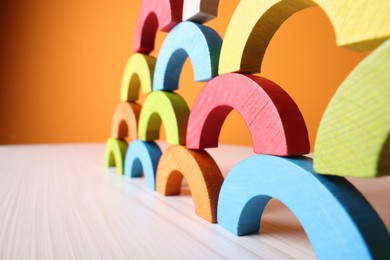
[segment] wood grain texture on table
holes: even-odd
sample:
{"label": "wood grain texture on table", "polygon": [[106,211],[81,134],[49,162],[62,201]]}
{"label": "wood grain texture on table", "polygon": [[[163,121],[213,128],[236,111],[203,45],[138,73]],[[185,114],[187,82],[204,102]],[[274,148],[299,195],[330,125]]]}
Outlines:
{"label": "wood grain texture on table", "polygon": [[[130,179],[117,174],[114,169],[106,169],[102,164],[104,156],[104,144],[33,145],[0,146],[0,259],[184,259],[313,259],[315,255],[301,226],[289,210],[279,202],[272,200],[266,208],[262,218],[261,233],[243,237],[237,237],[215,224],[208,223],[195,214],[192,199],[184,187],[180,196],[165,197],[147,189],[144,178]],[[390,225],[389,189],[390,177],[384,177],[372,180],[350,179],[366,197],[378,212],[388,229]],[[219,149],[208,149],[224,175],[241,160],[253,154],[249,147],[223,145]]]}

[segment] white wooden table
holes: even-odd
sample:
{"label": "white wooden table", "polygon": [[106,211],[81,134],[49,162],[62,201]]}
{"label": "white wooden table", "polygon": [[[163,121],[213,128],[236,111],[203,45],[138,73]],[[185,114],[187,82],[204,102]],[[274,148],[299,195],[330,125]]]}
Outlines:
{"label": "white wooden table", "polygon": [[[308,259],[316,257],[301,226],[289,210],[279,202],[274,200],[267,206],[261,225],[261,235],[257,234],[241,237],[236,237],[216,224],[210,224],[195,215],[191,195],[184,187],[182,196],[165,197],[146,189],[144,178],[130,179],[116,174],[114,169],[103,168],[104,144],[65,144],[63,145],[36,145],[0,146],[0,259],[263,259],[276,259],[285,258]],[[351,179],[378,212],[388,229],[390,225],[390,210],[389,197],[390,177],[373,180]],[[253,154],[250,148],[235,146],[224,146],[209,150],[225,174],[240,160]]]}

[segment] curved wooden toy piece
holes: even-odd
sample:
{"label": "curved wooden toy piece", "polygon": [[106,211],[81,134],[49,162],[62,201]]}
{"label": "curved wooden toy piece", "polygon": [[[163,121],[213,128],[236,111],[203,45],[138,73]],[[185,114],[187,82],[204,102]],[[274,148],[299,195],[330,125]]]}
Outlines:
{"label": "curved wooden toy piece", "polygon": [[146,94],[152,91],[152,77],[153,77],[156,58],[151,56],[139,53],[134,53],[129,59],[126,66],[122,79],[121,90],[121,95],[120,97],[121,101],[134,101],[138,100],[139,96],[139,89],[141,85],[142,91],[145,95]]}
{"label": "curved wooden toy piece", "polygon": [[178,89],[178,83],[182,67],[187,57],[190,58],[193,68],[195,81],[207,81],[218,74],[218,66],[220,50],[222,44],[222,40],[218,34],[212,29],[202,25],[191,22],[182,22],[172,29],[164,41],[159,53],[155,68],[153,83],[153,90],[174,90]]}
{"label": "curved wooden toy piece", "polygon": [[117,106],[113,116],[112,125],[112,137],[119,139],[124,139],[129,136],[130,140],[137,139],[138,133],[138,122],[139,116],[141,109],[141,105],[137,103],[131,102],[120,102]]}
{"label": "curved wooden toy piece", "polygon": [[360,63],[340,86],[327,107],[320,124],[315,144],[314,157],[314,168],[320,173],[343,176],[366,177],[376,177],[390,174],[390,77],[389,73],[390,63],[390,39]]}
{"label": "curved wooden toy piece", "polygon": [[310,152],[310,146],[306,126],[303,118],[297,106],[289,95],[280,87],[271,81],[264,78],[248,75],[233,73],[216,77],[208,82],[198,95],[196,99],[189,117],[187,136],[187,147],[193,149],[217,147],[219,134],[224,121],[228,114],[234,109],[239,112],[249,129],[252,138],[253,148],[255,153],[279,155],[281,156],[302,155]]}
{"label": "curved wooden toy piece", "polygon": [[189,20],[197,23],[201,23],[201,24],[209,21],[217,17],[218,11],[219,0],[184,0],[183,3],[183,21]]}
{"label": "curved wooden toy piece", "polygon": [[124,164],[124,160],[126,152],[128,145],[126,141],[124,140],[113,138],[112,137],[107,140],[105,150],[105,158],[104,163],[106,167],[116,167],[119,174],[123,174]]}
{"label": "curved wooden toy piece", "polygon": [[218,166],[210,155],[205,150],[191,150],[182,146],[172,145],[163,154],[159,163],[156,176],[156,191],[166,196],[175,195],[179,195],[180,193],[183,176],[188,183],[193,198],[196,214],[209,222],[216,223],[216,212],[219,193],[223,180],[223,176],[220,171]]}
{"label": "curved wooden toy piece", "polygon": [[132,178],[137,177],[141,177],[144,172],[147,187],[152,190],[155,190],[155,177],[158,163],[160,159],[162,153],[159,147],[156,143],[152,142],[145,142],[138,140],[134,140],[129,146],[126,153],[124,168],[124,175]]}
{"label": "curved wooden toy piece", "polygon": [[390,35],[390,17],[388,14],[390,10],[390,1],[373,0],[375,1],[357,0],[270,0],[266,1],[260,0],[241,0],[231,19],[224,38],[224,42],[222,47],[219,68],[219,74],[234,72],[241,72],[256,73],[260,71],[262,61],[266,50],[274,34],[285,21],[295,13],[306,8],[318,5],[323,9],[330,19],[335,29],[337,41],[338,45],[361,51],[374,49],[387,39]]}
{"label": "curved wooden toy piece", "polygon": [[330,19],[334,28],[336,35],[337,45],[342,46],[357,51],[362,51],[373,50],[383,43],[386,39],[390,37],[390,17],[388,14],[390,10],[390,1],[374,0],[369,1],[363,0],[315,0],[313,1],[323,9]]}
{"label": "curved wooden toy piece", "polygon": [[154,91],[148,95],[143,105],[140,115],[138,130],[139,139],[145,141],[152,141],[159,139],[159,135],[161,123],[163,123],[165,130],[167,143],[185,145],[186,133],[188,118],[190,111],[184,99],[179,95],[180,94],[162,91]]}
{"label": "curved wooden toy piece", "polygon": [[181,22],[182,16],[183,0],[144,0],[138,13],[138,15],[135,29],[134,42],[134,52],[139,52],[147,54],[154,50],[154,46],[157,29],[158,27],[161,31],[168,32],[177,24]]}
{"label": "curved wooden toy piece", "polygon": [[218,223],[225,228],[237,235],[243,235],[259,231],[259,225],[263,211],[268,202],[272,198],[278,199],[292,211],[302,225],[312,245],[318,259],[387,259],[390,255],[390,238],[386,228],[377,214],[366,200],[346,179],[339,177],[318,175],[312,169],[312,160],[304,157],[294,158],[285,158],[262,155],[257,155],[244,160],[235,166],[227,176],[221,188],[218,205]]}

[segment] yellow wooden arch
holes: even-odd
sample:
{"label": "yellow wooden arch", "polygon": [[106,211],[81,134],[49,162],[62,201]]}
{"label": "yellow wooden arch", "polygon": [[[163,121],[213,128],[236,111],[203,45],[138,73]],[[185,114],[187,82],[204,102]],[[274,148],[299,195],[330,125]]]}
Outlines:
{"label": "yellow wooden arch", "polygon": [[335,30],[338,45],[343,46],[358,51],[373,50],[390,36],[390,1],[374,0],[369,1],[363,0],[251,0],[242,0],[236,9],[230,21],[222,46],[219,67],[219,74],[223,74],[231,72],[242,72],[255,73],[259,72],[262,60],[266,50],[274,34],[285,21],[295,13],[307,8],[315,6],[321,7],[325,12],[332,23]]}
{"label": "yellow wooden arch", "polygon": [[134,53],[129,59],[126,66],[122,79],[121,89],[121,93],[120,97],[121,101],[134,101],[138,100],[140,85],[142,88],[142,93],[146,94],[152,91],[152,82],[156,60],[157,59],[153,57],[145,54],[138,53]]}

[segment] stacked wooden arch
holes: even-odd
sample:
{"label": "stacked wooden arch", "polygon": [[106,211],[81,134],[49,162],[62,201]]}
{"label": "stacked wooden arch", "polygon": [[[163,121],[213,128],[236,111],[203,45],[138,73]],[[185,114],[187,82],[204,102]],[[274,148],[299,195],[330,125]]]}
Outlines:
{"label": "stacked wooden arch", "polygon": [[[242,0],[234,13],[223,41],[213,29],[201,24],[217,16],[218,0],[163,0],[144,0],[137,21],[134,48],[135,53],[130,57],[123,76],[120,103],[115,111],[112,124],[112,136],[107,140],[105,166],[117,166],[118,172],[130,177],[140,177],[144,173],[149,188],[165,195],[179,195],[183,176],[188,181],[194,201],[196,213],[209,222],[218,223],[238,236],[258,231],[262,211],[270,199],[275,197],[290,208],[300,221],[313,245],[318,258],[390,258],[390,239],[388,231],[374,210],[361,194],[344,177],[332,177],[328,175],[364,177],[390,175],[390,77],[387,72],[390,68],[390,19],[387,14],[390,9],[389,2],[376,0],[372,2],[346,0],[342,1],[308,0]],[[340,87],[328,106],[320,126],[314,150],[314,160],[298,157],[311,151],[305,122],[295,102],[282,88],[270,80],[242,73],[256,73],[260,67],[263,55],[273,35],[288,17],[310,6],[320,6],[327,13],[335,28],[339,45],[356,50],[375,50],[350,75]],[[241,114],[252,136],[254,153],[260,154],[240,162],[224,179],[215,161],[204,149],[217,146],[221,127],[226,117],[233,109]],[[195,80],[207,82],[199,94],[191,111],[182,97],[175,92],[182,67],[187,56],[192,62]],[[157,28],[169,32],[156,59],[148,54],[154,49],[154,39]],[[167,142],[171,145],[163,154],[154,141],[158,139],[161,123],[166,128]],[[137,102],[140,89],[148,95],[142,107]],[[358,21],[362,29],[357,30],[352,21]],[[341,15],[350,12],[347,19]],[[128,146],[125,138],[132,140]],[[278,187],[275,191],[269,187]]]}

